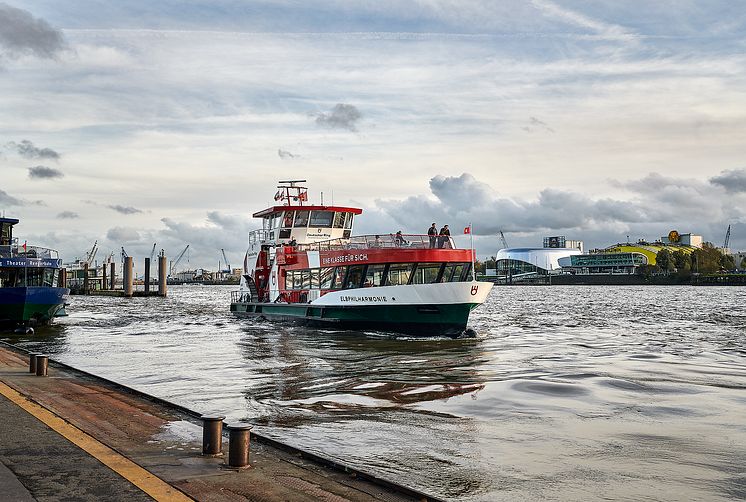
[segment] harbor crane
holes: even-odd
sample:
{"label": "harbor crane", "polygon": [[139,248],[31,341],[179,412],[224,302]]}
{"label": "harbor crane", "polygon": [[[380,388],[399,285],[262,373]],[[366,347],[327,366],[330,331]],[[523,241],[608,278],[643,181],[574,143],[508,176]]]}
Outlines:
{"label": "harbor crane", "polygon": [[223,257],[225,265],[225,269],[220,272],[230,273],[231,271],[231,267],[229,262],[226,256],[224,249],[221,248],[222,257]]}
{"label": "harbor crane", "polygon": [[90,251],[87,253],[85,262],[89,264],[93,263],[93,261],[95,257],[98,250],[98,245],[96,240]]}
{"label": "harbor crane", "polygon": [[729,242],[731,233],[731,225],[728,225],[728,226],[725,237],[723,246],[723,250],[727,252],[729,246]]}
{"label": "harbor crane", "polygon": [[128,256],[129,256],[125,250],[125,248],[123,247],[121,247],[121,258],[123,262]]}
{"label": "harbor crane", "polygon": [[500,230],[499,233],[500,238],[503,248],[507,248],[509,247],[502,230]]}
{"label": "harbor crane", "polygon": [[156,244],[158,243],[154,243],[151,251],[150,256],[149,258],[151,263],[152,263],[155,253],[156,249]]}
{"label": "harbor crane", "polygon": [[189,247],[189,243],[186,246],[173,261],[171,261],[169,268],[169,277],[172,276],[173,272],[187,251]]}

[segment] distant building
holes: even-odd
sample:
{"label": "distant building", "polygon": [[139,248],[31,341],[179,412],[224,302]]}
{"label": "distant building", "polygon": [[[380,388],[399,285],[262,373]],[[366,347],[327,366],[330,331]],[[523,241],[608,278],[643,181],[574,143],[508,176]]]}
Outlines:
{"label": "distant building", "polygon": [[567,240],[562,236],[544,237],[544,247],[538,248],[508,248],[499,250],[496,257],[497,281],[502,282],[525,282],[552,273],[558,273],[561,269],[559,259],[581,254],[583,246],[583,241]]}
{"label": "distant building", "polygon": [[675,230],[671,230],[668,235],[660,238],[660,243],[690,246],[698,248],[702,248],[703,244],[703,236],[689,233],[685,234],[680,234]]}

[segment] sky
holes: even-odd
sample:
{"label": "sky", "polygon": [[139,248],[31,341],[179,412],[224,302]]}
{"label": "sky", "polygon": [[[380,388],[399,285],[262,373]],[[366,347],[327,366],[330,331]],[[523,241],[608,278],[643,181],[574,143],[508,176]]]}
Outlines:
{"label": "sky", "polygon": [[[425,233],[431,222],[450,225],[456,235],[471,222],[478,257],[495,255],[502,230],[510,246],[541,246],[542,236],[561,235],[584,241],[588,249],[636,239],[654,240],[674,229],[703,235],[706,240],[722,246],[727,226],[732,224],[731,249],[746,249],[746,11],[741,0],[582,1],[578,0],[431,0],[119,1],[0,1],[0,212],[22,219],[15,234],[30,243],[58,249],[65,260],[83,257],[96,240],[103,256],[125,249],[133,257],[149,256],[154,243],[172,257],[190,245],[183,267],[217,268],[223,248],[234,267],[242,262],[249,230],[262,226],[250,214],[269,206],[279,179],[307,179],[311,200],[362,207],[355,233]],[[467,247],[470,239],[460,234],[456,242]]]}

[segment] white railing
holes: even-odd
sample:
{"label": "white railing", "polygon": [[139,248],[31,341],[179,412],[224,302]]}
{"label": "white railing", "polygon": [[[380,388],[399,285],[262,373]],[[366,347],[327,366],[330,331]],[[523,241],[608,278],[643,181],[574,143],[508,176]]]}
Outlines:
{"label": "white railing", "polygon": [[8,245],[0,246],[0,258],[15,258],[20,257],[46,259],[58,259],[59,257],[57,250],[36,246],[26,246],[25,248],[21,245],[14,244],[12,245]]}

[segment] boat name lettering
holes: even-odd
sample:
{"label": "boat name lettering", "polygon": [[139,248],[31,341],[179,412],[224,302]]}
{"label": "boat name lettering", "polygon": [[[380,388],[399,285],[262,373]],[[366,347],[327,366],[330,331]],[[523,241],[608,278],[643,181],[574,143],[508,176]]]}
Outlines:
{"label": "boat name lettering", "polygon": [[387,296],[341,296],[340,299],[341,302],[387,302]]}
{"label": "boat name lettering", "polygon": [[54,268],[59,267],[60,263],[59,264],[60,260],[31,259],[30,259],[9,259],[0,259],[0,267],[50,267]]}
{"label": "boat name lettering", "polygon": [[355,261],[368,261],[368,254],[349,254],[347,255],[336,256],[330,257],[323,257],[322,262],[325,265]]}

